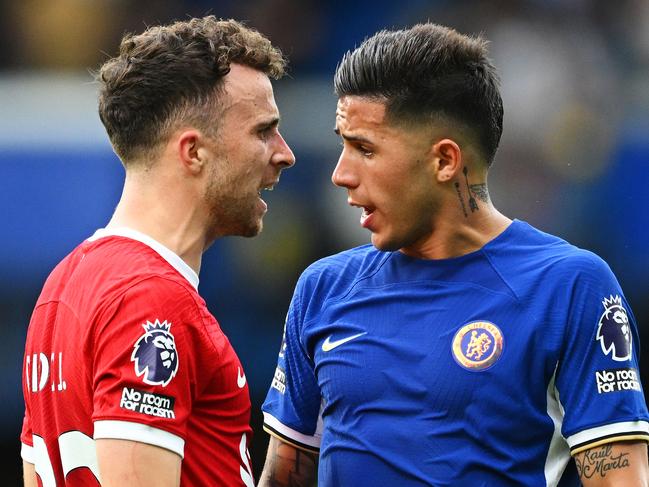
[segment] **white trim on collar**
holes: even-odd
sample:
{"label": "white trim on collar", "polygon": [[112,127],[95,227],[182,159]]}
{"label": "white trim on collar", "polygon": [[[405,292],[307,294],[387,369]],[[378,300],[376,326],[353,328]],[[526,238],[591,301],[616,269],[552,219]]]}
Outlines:
{"label": "white trim on collar", "polygon": [[198,288],[199,280],[198,274],[178,255],[163,245],[147,235],[127,227],[120,227],[118,228],[105,228],[99,229],[90,237],[87,240],[92,242],[102,238],[113,236],[123,237],[138,241],[150,247],[159,254],[173,267],[196,289]]}

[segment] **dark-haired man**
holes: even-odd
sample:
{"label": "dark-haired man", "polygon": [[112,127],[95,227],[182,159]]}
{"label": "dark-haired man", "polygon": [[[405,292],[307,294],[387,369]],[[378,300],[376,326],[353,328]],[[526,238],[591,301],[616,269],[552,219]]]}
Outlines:
{"label": "dark-haired man", "polygon": [[261,486],[313,485],[317,474],[319,487],[378,486],[561,486],[583,484],[587,486],[648,485],[647,450],[649,418],[638,378],[638,341],[633,315],[613,274],[600,258],[517,220],[512,221],[494,208],[487,190],[487,173],[501,136],[503,111],[495,69],[487,58],[486,43],[438,25],[424,24],[406,30],[378,33],[343,58],[334,77],[337,96],[336,130],[344,146],[331,180],[348,190],[348,204],[362,209],[360,224],[371,232],[371,244],[328,257],[310,266],[299,279],[288,314],[278,365],[264,407],[265,429],[272,434]]}
{"label": "dark-haired man", "polygon": [[28,331],[23,375],[26,412],[22,435],[25,485],[50,487],[69,485],[134,486],[254,486],[248,449],[250,437],[250,399],[244,370],[229,342],[196,290],[202,253],[219,237],[230,235],[253,236],[260,232],[267,207],[259,193],[277,184],[281,171],[295,163],[293,154],[278,131],[279,115],[269,77],[281,78],[286,64],[281,54],[264,36],[234,21],[209,17],[149,28],[142,34],[123,38],[119,55],[105,63],[99,73],[99,112],[114,149],[127,170],[122,196],[111,221],[67,256],[50,275],[37,302]]}

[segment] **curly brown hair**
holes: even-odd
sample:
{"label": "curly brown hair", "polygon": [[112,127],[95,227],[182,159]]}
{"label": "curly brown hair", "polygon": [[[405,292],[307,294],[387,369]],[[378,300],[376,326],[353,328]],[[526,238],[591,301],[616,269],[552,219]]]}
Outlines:
{"label": "curly brown hair", "polygon": [[123,37],[118,55],[102,65],[96,77],[100,84],[99,97],[99,114],[115,151],[126,166],[133,161],[151,159],[160,143],[166,140],[171,130],[180,123],[189,123],[214,136],[217,129],[214,119],[218,111],[223,79],[229,71],[231,63],[243,64],[261,71],[274,79],[284,76],[286,61],[279,49],[260,33],[234,20],[224,20],[211,16],[161,26],[154,26],[137,35],[128,34]]}

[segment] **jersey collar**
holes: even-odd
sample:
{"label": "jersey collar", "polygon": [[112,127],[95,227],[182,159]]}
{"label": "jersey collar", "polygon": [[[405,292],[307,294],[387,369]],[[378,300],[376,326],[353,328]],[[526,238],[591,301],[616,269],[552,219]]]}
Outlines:
{"label": "jersey collar", "polygon": [[119,227],[117,228],[105,228],[99,229],[87,240],[92,242],[105,237],[115,236],[127,238],[138,241],[150,247],[160,255],[174,268],[196,289],[198,288],[199,280],[198,274],[178,255],[163,245],[147,235],[135,230],[125,227]]}

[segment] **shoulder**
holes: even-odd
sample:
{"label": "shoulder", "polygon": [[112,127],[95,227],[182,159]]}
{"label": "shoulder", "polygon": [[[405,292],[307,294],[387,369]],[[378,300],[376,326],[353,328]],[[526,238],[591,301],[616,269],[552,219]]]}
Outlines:
{"label": "shoulder", "polygon": [[87,241],[79,247],[78,252],[82,252],[82,259],[76,269],[80,279],[89,281],[99,287],[122,290],[129,289],[134,286],[155,288],[161,291],[165,290],[178,292],[182,288],[185,294],[197,294],[191,283],[158,252],[145,243],[125,237],[115,236],[92,241]]}
{"label": "shoulder", "polygon": [[308,266],[299,279],[298,286],[310,288],[325,286],[343,288],[357,281],[378,271],[389,256],[390,252],[382,252],[375,249],[370,243],[332,255],[321,259]]}
{"label": "shoulder", "polygon": [[113,316],[117,314],[123,319],[131,316],[153,322],[166,316],[173,316],[176,322],[203,322],[205,304],[194,286],[152,248],[140,242],[120,237],[109,237],[93,241],[86,241],[75,251],[77,255],[69,283],[61,294],[61,299],[84,313],[87,319],[97,318],[99,323],[106,323]]}
{"label": "shoulder", "polygon": [[136,280],[125,282],[114,290],[110,300],[99,304],[98,312],[95,316],[95,341],[104,340],[113,340],[120,343],[125,339],[129,344],[135,335],[139,337],[150,334],[148,330],[167,330],[168,335],[173,337],[178,346],[186,350],[193,350],[192,361],[204,359],[202,349],[217,353],[216,357],[221,357],[229,348],[229,343],[216,320],[207,308],[204,301],[191,285],[165,275],[142,274]]}
{"label": "shoulder", "polygon": [[[578,247],[557,236],[542,231],[525,222],[515,221],[506,237],[490,248],[488,252],[493,258],[496,263],[500,263],[503,268],[510,265],[512,271],[520,275],[527,271],[560,277],[599,276],[612,274],[608,265],[601,257],[590,251]],[[511,266],[514,262],[517,266]]]}

